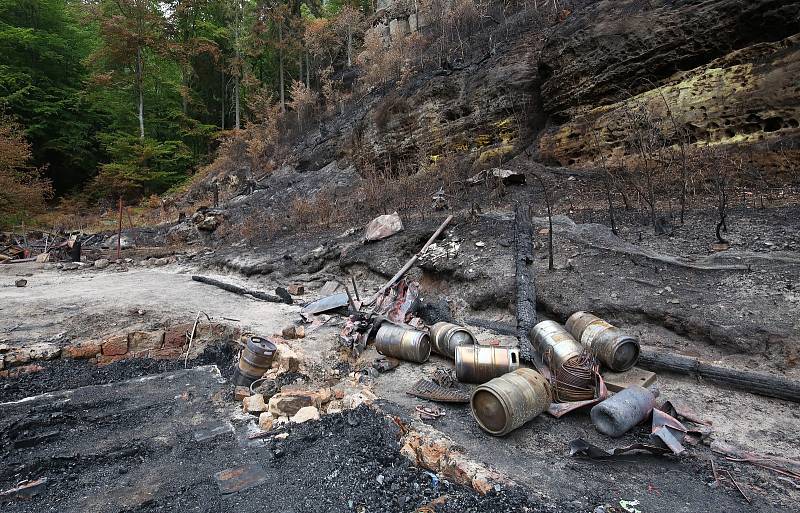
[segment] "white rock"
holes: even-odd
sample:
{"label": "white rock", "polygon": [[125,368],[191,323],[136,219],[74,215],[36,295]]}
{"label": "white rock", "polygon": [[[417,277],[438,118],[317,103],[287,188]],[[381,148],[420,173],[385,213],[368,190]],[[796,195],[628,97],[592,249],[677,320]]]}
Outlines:
{"label": "white rock", "polygon": [[94,261],[94,267],[98,269],[103,269],[109,266],[110,263],[108,259],[102,258]]}
{"label": "white rock", "polygon": [[297,423],[302,423],[311,420],[319,420],[320,416],[319,411],[316,407],[312,406],[308,406],[300,409],[291,419],[292,422]]}
{"label": "white rock", "polygon": [[387,238],[403,230],[403,225],[398,212],[379,216],[371,221],[366,228],[365,239],[368,241],[375,241]]}

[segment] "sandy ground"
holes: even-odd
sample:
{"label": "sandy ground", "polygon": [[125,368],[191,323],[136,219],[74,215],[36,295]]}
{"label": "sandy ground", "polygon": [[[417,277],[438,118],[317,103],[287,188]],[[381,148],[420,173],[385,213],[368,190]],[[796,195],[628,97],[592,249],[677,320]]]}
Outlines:
{"label": "sandy ground", "polygon": [[[0,337],[13,344],[47,340],[95,338],[121,330],[162,326],[169,321],[191,322],[200,310],[217,320],[236,319],[243,328],[258,333],[278,333],[288,317],[300,307],[264,302],[233,294],[211,286],[192,281],[188,268],[175,265],[158,268],[131,267],[125,272],[106,270],[57,271],[41,269],[41,264],[30,263],[0,266]],[[231,283],[246,284],[242,279],[232,276],[210,275]],[[14,280],[23,275],[28,282],[25,288],[14,287]],[[253,288],[264,290],[262,285],[250,283]]]}

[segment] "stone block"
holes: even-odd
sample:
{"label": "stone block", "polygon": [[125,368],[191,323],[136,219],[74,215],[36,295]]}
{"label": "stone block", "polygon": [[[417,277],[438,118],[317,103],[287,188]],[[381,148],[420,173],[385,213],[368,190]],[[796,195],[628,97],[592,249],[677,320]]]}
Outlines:
{"label": "stone block", "polygon": [[186,333],[190,333],[193,327],[193,323],[187,323],[183,324],[180,324],[168,327],[165,331],[164,342],[164,347],[183,347],[187,342]]}
{"label": "stone block", "polygon": [[157,331],[137,331],[129,334],[129,341],[128,352],[136,353],[158,349],[161,347],[164,339],[165,333],[164,331],[159,330]]}
{"label": "stone block", "polygon": [[251,395],[252,395],[249,387],[245,386],[236,386],[234,392],[234,397],[237,402],[240,402]]}
{"label": "stone block", "polygon": [[259,415],[259,428],[264,431],[268,431],[272,429],[275,419],[269,412],[264,412]]}
{"label": "stone block", "polygon": [[259,414],[262,412],[267,411],[268,407],[264,400],[263,394],[253,394],[252,396],[246,397],[242,400],[243,413]]}
{"label": "stone block", "polygon": [[291,284],[287,286],[287,291],[292,295],[303,295],[305,291],[304,286],[305,285],[299,284]]}
{"label": "stone block", "polygon": [[118,356],[127,354],[128,350],[128,339],[127,335],[117,335],[106,340],[102,345],[101,353],[105,356]]}
{"label": "stone block", "polygon": [[83,341],[72,344],[63,348],[62,356],[66,358],[83,359],[93,358],[102,352],[102,346],[100,341],[88,340],[90,341]]}

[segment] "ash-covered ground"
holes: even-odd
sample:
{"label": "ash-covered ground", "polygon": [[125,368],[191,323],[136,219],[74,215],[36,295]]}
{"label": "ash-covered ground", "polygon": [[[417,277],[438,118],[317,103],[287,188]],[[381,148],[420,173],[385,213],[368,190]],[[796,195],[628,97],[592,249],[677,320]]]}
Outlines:
{"label": "ash-covered ground", "polygon": [[[7,490],[26,480],[46,479],[33,498],[3,497],[3,511],[22,512],[65,511],[73,512],[148,511],[335,512],[408,512],[432,503],[438,512],[492,512],[547,511],[529,500],[523,488],[502,488],[483,495],[412,466],[399,452],[400,429],[388,418],[365,406],[273,432],[283,439],[247,440],[248,425],[224,398],[227,389],[215,367],[200,367],[104,385],[86,387],[4,404],[0,430],[2,461],[0,468],[0,489]],[[250,477],[259,484],[223,494],[214,474],[244,465],[258,468]]]}

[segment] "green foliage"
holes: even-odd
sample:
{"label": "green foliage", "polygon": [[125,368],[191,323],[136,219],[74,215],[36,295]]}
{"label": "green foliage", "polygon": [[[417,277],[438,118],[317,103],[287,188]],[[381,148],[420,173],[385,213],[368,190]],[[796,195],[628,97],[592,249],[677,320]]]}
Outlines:
{"label": "green foliage", "polygon": [[[304,0],[297,2],[266,0],[0,0],[0,110],[6,109],[22,127],[31,152],[25,168],[37,172],[30,184],[42,188],[46,182],[38,176],[42,171],[60,196],[84,189],[96,202],[122,195],[131,200],[153,193],[160,193],[190,177],[196,169],[208,163],[220,137],[240,119],[242,128],[259,121],[261,113],[250,110],[262,94],[273,94],[285,107],[309,110],[309,103],[321,90],[327,102],[336,93],[331,76],[348,65],[346,53],[353,54],[353,23],[346,23],[346,5],[365,14],[372,9],[367,0]],[[258,153],[259,141],[251,141]]]}
{"label": "green foliage", "polygon": [[143,140],[136,136],[116,133],[104,135],[103,139],[106,144],[106,150],[111,158],[111,162],[102,165],[100,171],[93,184],[92,191],[99,199],[116,195],[120,195],[129,201],[151,194],[160,193],[181,182],[187,177],[187,170],[191,169],[194,159],[192,152],[182,141],[171,140],[159,141],[148,138]]}

